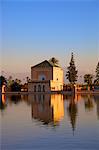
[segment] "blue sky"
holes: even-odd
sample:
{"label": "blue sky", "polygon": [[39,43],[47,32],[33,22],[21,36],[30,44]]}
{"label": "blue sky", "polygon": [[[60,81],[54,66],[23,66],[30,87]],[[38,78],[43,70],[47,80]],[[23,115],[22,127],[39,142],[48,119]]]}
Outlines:
{"label": "blue sky", "polygon": [[75,60],[77,68],[81,72],[85,72],[87,71],[91,73],[94,72],[96,66],[99,59],[99,4],[98,0],[69,0],[71,1],[65,0],[61,1],[61,0],[42,1],[42,0],[37,1],[31,0],[14,0],[16,1],[10,0],[1,0],[0,3],[1,8],[0,23],[1,34],[0,37],[1,45],[0,49],[2,58],[1,67],[3,71],[15,73],[18,72],[22,73],[26,72],[30,72],[30,67],[43,60],[48,59],[53,56],[59,59],[60,63],[62,67],[67,67],[69,63],[71,51],[73,51],[75,55]]}

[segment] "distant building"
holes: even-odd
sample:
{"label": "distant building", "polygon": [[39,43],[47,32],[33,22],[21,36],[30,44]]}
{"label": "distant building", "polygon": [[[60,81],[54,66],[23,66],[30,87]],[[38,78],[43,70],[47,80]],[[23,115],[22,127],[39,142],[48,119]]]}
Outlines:
{"label": "distant building", "polygon": [[21,91],[26,92],[28,91],[28,84],[26,82],[25,84],[21,86]]}
{"label": "distant building", "polygon": [[32,67],[31,68],[31,82],[28,83],[28,91],[35,92],[42,92],[55,91],[59,91],[63,90],[63,71],[61,67],[56,64],[50,63],[50,62],[46,60]]}

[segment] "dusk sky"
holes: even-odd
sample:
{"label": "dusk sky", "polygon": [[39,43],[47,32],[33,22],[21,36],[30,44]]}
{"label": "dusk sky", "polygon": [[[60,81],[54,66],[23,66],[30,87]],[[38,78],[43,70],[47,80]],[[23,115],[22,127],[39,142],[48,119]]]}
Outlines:
{"label": "dusk sky", "polygon": [[63,68],[68,66],[70,61],[71,54],[72,50],[74,52],[75,62],[77,68],[79,72],[94,73],[97,64],[99,60],[99,1],[97,0],[55,0],[34,0],[1,0],[0,3],[0,54],[1,59],[0,66],[0,70],[6,73],[23,73],[30,72],[30,67],[46,59],[49,59],[54,56],[58,59],[60,63]]}

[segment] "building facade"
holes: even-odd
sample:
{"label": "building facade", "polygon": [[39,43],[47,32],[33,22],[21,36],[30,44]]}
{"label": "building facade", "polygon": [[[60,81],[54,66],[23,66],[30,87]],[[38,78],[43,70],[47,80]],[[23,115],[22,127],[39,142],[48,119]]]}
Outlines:
{"label": "building facade", "polygon": [[41,63],[36,65],[32,67],[31,68],[31,82],[28,83],[28,91],[35,92],[42,92],[55,91],[59,91],[63,90],[63,72],[62,68],[55,64],[49,62],[49,61],[46,60],[42,62]]}

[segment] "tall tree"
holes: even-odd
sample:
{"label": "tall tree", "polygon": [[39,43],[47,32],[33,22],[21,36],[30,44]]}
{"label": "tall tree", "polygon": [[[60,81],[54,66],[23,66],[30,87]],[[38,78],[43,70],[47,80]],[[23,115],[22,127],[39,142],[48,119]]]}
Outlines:
{"label": "tall tree", "polygon": [[93,75],[89,74],[85,74],[84,77],[84,82],[87,83],[88,86],[92,85],[92,83]]}
{"label": "tall tree", "polygon": [[94,83],[99,85],[99,61],[96,67],[96,72],[95,70],[96,74],[96,79],[95,77]]}
{"label": "tall tree", "polygon": [[67,67],[68,71],[66,73],[66,78],[68,79],[72,86],[73,85],[74,85],[77,80],[78,75],[77,77],[78,70],[77,72],[74,60],[73,51],[71,54],[71,59],[69,64],[70,64],[68,68]]}
{"label": "tall tree", "polygon": [[30,79],[27,75],[26,79],[26,83],[27,83],[31,80]]}
{"label": "tall tree", "polygon": [[8,89],[10,87],[13,82],[13,80],[12,76],[9,76],[8,81],[7,79],[7,83]]}

